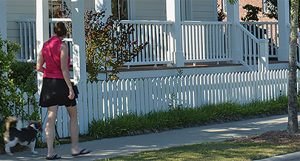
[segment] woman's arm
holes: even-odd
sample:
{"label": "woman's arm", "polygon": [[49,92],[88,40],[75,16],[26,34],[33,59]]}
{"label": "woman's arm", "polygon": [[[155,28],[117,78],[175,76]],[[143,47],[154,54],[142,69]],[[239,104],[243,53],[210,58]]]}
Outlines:
{"label": "woman's arm", "polygon": [[75,95],[74,93],[70,79],[69,69],[68,64],[68,49],[66,44],[64,42],[61,46],[61,54],[60,58],[61,62],[61,68],[64,79],[69,89],[69,94],[68,98],[72,100],[72,98],[73,100]]}
{"label": "woman's arm", "polygon": [[45,69],[43,66],[44,64],[44,59],[41,51],[38,56],[38,60],[36,66],[36,70],[43,73]]}

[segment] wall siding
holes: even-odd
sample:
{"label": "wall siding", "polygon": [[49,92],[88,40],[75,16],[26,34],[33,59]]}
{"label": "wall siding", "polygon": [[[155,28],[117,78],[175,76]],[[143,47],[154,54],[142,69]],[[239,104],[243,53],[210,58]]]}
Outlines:
{"label": "wall siding", "polygon": [[[166,20],[166,0],[132,0],[131,5],[132,8],[131,13],[132,13],[131,18],[133,20]],[[216,21],[217,19],[217,1],[215,0],[191,0],[191,2],[187,4],[186,8],[191,11],[191,18],[187,18],[190,20],[197,21]]]}
{"label": "wall siding", "polygon": [[166,20],[166,1],[164,0],[133,0],[131,6],[133,7],[131,12],[133,13],[132,18],[132,19],[137,20]]}
{"label": "wall siding", "polygon": [[[19,42],[19,36],[20,38],[19,31],[19,26],[16,22],[19,20],[30,19],[34,19],[35,17],[35,11],[36,13],[35,7],[36,5],[35,0],[26,0],[26,3],[20,3],[22,2],[19,0],[10,0],[8,1],[7,2],[7,38],[10,40],[14,41]],[[25,1],[23,0],[21,1],[23,2]]]}
{"label": "wall siding", "polygon": [[192,0],[191,3],[191,19],[194,21],[217,21],[217,4],[216,0]]}

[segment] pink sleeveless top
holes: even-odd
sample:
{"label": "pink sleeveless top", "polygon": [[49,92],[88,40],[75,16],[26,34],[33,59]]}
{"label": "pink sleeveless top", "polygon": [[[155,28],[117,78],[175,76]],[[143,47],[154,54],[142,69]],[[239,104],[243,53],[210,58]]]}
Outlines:
{"label": "pink sleeveless top", "polygon": [[[61,46],[63,42],[59,37],[55,36],[52,36],[48,41],[44,43],[42,50],[42,54],[45,61],[46,67],[44,71],[43,77],[46,78],[62,78],[63,80],[63,74],[62,74],[60,58],[61,52]],[[68,57],[68,67],[70,67],[70,57]]]}

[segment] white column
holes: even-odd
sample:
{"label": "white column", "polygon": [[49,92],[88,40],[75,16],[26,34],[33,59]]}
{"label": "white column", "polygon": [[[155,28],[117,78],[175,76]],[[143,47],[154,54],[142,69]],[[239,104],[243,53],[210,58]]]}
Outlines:
{"label": "white column", "polygon": [[231,48],[232,56],[235,62],[238,62],[242,57],[242,50],[241,45],[237,45],[240,44],[241,44],[241,31],[238,25],[240,24],[240,20],[239,5],[239,0],[237,0],[235,4],[233,4],[227,3],[227,21],[232,23],[231,34]]}
{"label": "white column", "polygon": [[6,0],[2,0],[0,4],[0,16],[1,14],[0,19],[0,33],[3,40],[6,39],[7,39],[7,12],[6,7],[7,9],[7,4]]}
{"label": "white column", "polygon": [[181,0],[166,0],[166,7],[167,17],[167,21],[171,21],[173,22],[173,26],[171,34],[171,42],[173,41],[174,43],[175,44],[171,43],[170,50],[174,52],[173,55],[175,66],[180,67],[184,66],[184,58],[182,48],[182,41],[181,18]]}
{"label": "white column", "polygon": [[[37,53],[41,53],[40,52],[43,46],[43,44],[48,38],[49,40],[49,30],[48,5],[48,0],[36,0],[36,35]],[[37,75],[38,85],[38,92],[40,93],[42,82],[42,73],[38,73]],[[36,55],[39,56],[39,54]],[[38,61],[38,58],[37,59]]]}
{"label": "white column", "polygon": [[72,24],[73,46],[73,66],[74,78],[75,84],[77,84],[79,89],[78,106],[79,123],[80,129],[80,133],[86,133],[88,129],[88,118],[87,103],[87,96],[86,87],[87,83],[86,68],[86,56],[85,47],[84,14],[84,1],[82,0],[71,0],[72,12]]}
{"label": "white column", "polygon": [[112,15],[112,7],[111,0],[95,0],[95,11],[98,12],[105,11],[105,17],[103,19],[104,22],[106,22],[107,18]]}
{"label": "white column", "polygon": [[279,38],[279,46],[278,57],[278,61],[288,61],[289,47],[290,26],[289,19],[289,1],[287,0],[277,0],[278,6],[278,20]]}

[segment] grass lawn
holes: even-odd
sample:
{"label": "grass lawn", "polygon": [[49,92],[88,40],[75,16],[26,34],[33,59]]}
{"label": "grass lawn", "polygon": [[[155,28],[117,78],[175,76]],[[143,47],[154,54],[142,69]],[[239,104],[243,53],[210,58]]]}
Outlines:
{"label": "grass lawn", "polygon": [[276,155],[284,154],[294,152],[300,150],[300,135],[292,136],[288,135],[286,132],[280,131],[274,132],[268,132],[259,136],[255,136],[246,138],[242,138],[220,142],[215,142],[192,145],[183,146],[170,148],[154,151],[150,151],[137,153],[126,156],[116,157],[117,158],[104,159],[102,160],[121,161],[140,161],[144,160],[167,161],[197,161],[201,160],[206,161],[248,161],[270,157]]}

